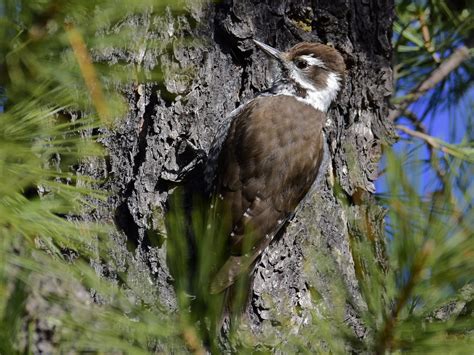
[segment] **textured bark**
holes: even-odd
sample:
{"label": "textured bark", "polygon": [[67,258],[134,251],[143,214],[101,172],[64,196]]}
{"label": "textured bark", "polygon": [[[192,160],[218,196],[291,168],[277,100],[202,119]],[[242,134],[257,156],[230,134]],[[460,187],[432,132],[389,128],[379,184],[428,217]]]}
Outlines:
{"label": "textured bark", "polygon": [[[216,4],[189,5],[187,12],[175,13],[169,11],[160,18],[145,15],[122,24],[134,27],[138,44],[143,37],[156,37],[173,44],[166,50],[141,48],[135,52],[123,52],[114,48],[97,55],[101,61],[127,61],[149,69],[159,67],[165,76],[162,83],[128,86],[124,91],[130,106],[129,113],[103,142],[111,156],[107,162],[93,162],[84,168],[84,173],[108,177],[106,188],[113,192],[113,197],[96,211],[96,219],[114,219],[118,230],[113,236],[116,246],[113,257],[114,265],[97,264],[97,270],[110,278],[118,272],[126,275],[132,288],[129,292],[138,299],[150,304],[158,299],[172,310],[176,307],[173,288],[166,263],[166,246],[160,233],[163,229],[162,212],[168,195],[204,158],[217,127],[228,113],[271,84],[274,73],[271,64],[261,52],[255,49],[252,37],[284,51],[299,41],[330,42],[344,55],[348,70],[348,77],[338,100],[330,111],[331,122],[325,129],[330,156],[316,187],[289,224],[283,236],[271,244],[256,267],[251,304],[247,311],[249,326],[255,331],[270,327],[284,319],[290,319],[295,331],[310,320],[312,310],[331,305],[331,285],[335,278],[341,277],[350,297],[346,310],[346,320],[358,337],[365,337],[366,331],[357,314],[365,306],[359,290],[356,270],[351,251],[351,238],[369,238],[380,241],[383,230],[383,211],[375,205],[372,198],[382,144],[392,142],[394,135],[392,126],[386,119],[392,86],[391,55],[391,30],[393,14],[393,1],[339,0],[310,1],[292,0],[275,1],[227,0]],[[316,255],[332,261],[324,270],[314,261]],[[311,295],[315,292],[321,296],[317,301]]]}

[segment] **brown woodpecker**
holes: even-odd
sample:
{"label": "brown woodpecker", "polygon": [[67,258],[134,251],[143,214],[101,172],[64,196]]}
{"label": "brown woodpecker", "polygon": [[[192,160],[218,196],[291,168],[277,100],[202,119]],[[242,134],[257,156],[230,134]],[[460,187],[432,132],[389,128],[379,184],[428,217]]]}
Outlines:
{"label": "brown woodpecker", "polygon": [[232,112],[216,137],[210,151],[205,173],[207,182],[214,187],[213,195],[228,211],[231,221],[229,229],[221,238],[227,238],[227,258],[211,282],[210,291],[213,295],[231,287],[240,276],[251,273],[255,262],[281,228],[291,217],[296,207],[309,191],[318,174],[324,151],[324,141],[323,128],[327,119],[326,112],[342,86],[345,70],[344,60],[337,50],[327,45],[302,42],[287,51],[282,52],[258,41],[253,42],[267,54],[277,60],[281,68],[281,74],[271,88]]}

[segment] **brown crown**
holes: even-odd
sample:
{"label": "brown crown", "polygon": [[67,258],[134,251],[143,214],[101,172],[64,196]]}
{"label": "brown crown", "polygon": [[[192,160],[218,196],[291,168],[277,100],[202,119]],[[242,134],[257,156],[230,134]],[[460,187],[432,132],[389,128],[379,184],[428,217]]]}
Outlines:
{"label": "brown crown", "polygon": [[296,45],[291,48],[286,52],[288,60],[292,61],[296,58],[303,55],[312,55],[316,58],[320,59],[330,71],[340,75],[343,78],[345,74],[345,65],[344,60],[341,54],[335,49],[327,45],[315,43],[303,42]]}

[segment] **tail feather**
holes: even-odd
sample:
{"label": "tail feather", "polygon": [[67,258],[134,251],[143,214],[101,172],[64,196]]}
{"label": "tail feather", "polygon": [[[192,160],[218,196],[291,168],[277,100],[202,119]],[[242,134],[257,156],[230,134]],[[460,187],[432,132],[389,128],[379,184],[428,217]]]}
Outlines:
{"label": "tail feather", "polygon": [[226,334],[231,330],[233,325],[238,324],[238,321],[245,311],[250,301],[251,291],[250,293],[251,283],[251,279],[247,276],[245,276],[240,278],[234,283],[225,289],[222,293],[223,297],[222,308],[220,318],[216,323],[216,330],[217,334]]}
{"label": "tail feather", "polygon": [[239,278],[242,275],[250,269],[250,267],[258,256],[258,254],[250,256],[230,256],[226,262],[220,269],[216,275],[213,279],[210,285],[209,290],[210,294],[217,294],[227,289],[233,285]]}

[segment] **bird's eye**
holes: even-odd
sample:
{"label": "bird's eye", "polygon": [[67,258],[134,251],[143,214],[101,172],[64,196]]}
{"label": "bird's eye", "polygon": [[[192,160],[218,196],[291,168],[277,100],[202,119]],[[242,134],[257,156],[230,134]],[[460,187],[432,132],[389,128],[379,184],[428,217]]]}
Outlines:
{"label": "bird's eye", "polygon": [[308,64],[305,60],[299,59],[298,58],[295,62],[295,64],[297,67],[297,68],[301,69],[305,69],[308,65]]}

